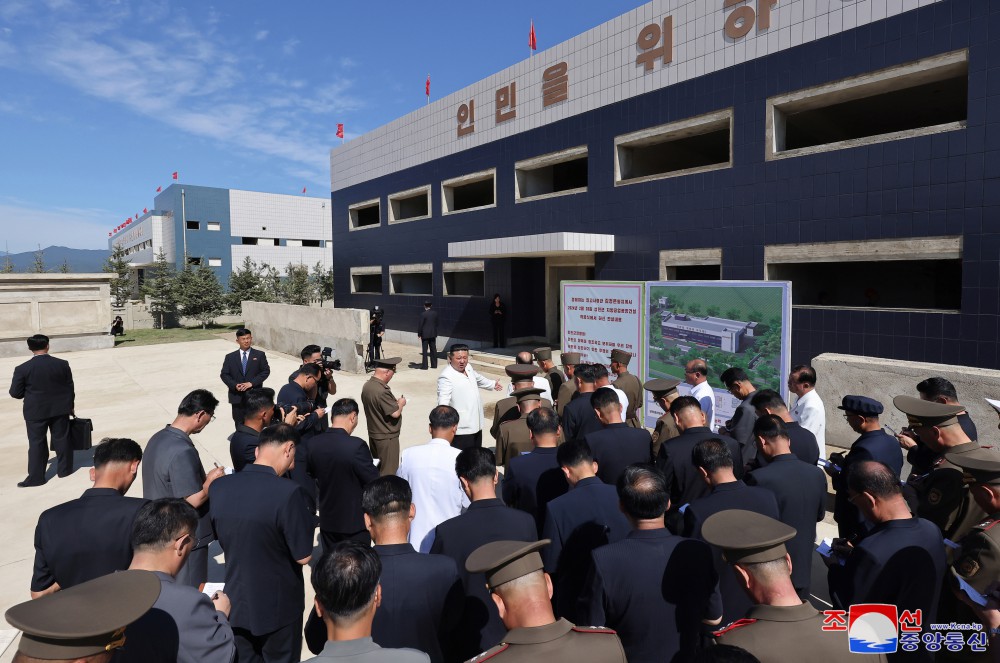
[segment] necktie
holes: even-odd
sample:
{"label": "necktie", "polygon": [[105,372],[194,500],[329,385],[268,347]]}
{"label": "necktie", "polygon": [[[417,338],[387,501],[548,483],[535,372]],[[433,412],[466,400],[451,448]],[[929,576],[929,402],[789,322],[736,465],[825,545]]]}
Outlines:
{"label": "necktie", "polygon": [[242,367],[242,371],[245,376],[246,373],[248,359],[248,353],[244,351],[242,354],[242,359],[241,363]]}

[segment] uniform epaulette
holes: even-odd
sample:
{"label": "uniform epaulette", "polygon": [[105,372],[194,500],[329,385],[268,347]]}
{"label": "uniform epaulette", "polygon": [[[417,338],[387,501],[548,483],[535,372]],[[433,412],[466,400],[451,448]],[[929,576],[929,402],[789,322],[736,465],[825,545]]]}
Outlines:
{"label": "uniform epaulette", "polygon": [[572,630],[577,632],[584,633],[614,634],[616,634],[616,631],[610,628],[595,626],[574,626]]}
{"label": "uniform epaulette", "polygon": [[982,527],[984,532],[990,529],[1000,522],[1000,520],[991,519],[986,521],[976,526],[978,527]]}
{"label": "uniform epaulette", "polygon": [[713,633],[714,637],[719,637],[728,632],[747,625],[755,623],[758,620],[749,618],[736,620],[724,628]]}
{"label": "uniform epaulette", "polygon": [[506,643],[502,643],[466,661],[466,663],[480,663],[493,657],[505,650],[510,646]]}

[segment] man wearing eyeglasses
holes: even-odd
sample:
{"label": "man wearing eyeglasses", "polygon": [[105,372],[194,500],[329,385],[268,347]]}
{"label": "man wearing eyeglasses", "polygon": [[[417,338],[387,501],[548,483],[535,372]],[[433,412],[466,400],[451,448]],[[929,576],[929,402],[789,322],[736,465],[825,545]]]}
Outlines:
{"label": "man wearing eyeglasses", "polygon": [[208,494],[210,485],[225,473],[224,468],[217,466],[206,474],[198,452],[190,436],[199,433],[216,418],[214,414],[219,402],[209,390],[198,389],[185,396],[178,408],[177,415],[173,422],[152,436],[146,446],[142,468],[143,498],[150,500],[172,497],[185,499],[198,513],[197,539],[187,562],[176,577],[177,583],[197,587],[207,580],[208,547],[213,538],[209,514]]}

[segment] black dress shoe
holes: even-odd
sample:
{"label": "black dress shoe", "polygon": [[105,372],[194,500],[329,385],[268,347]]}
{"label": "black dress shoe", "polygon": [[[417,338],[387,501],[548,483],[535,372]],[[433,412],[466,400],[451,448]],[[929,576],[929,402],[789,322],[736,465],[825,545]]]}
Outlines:
{"label": "black dress shoe", "polygon": [[37,482],[29,480],[27,477],[24,481],[16,483],[18,487],[35,487],[44,485],[46,483],[45,481]]}

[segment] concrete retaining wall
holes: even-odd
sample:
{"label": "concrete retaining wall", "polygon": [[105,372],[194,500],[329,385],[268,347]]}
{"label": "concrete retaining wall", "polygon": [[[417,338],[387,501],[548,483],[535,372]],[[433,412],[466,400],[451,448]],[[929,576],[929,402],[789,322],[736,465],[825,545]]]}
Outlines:
{"label": "concrete retaining wall", "polygon": [[245,326],[252,331],[257,346],[297,356],[305,345],[314,344],[333,348],[336,358],[341,359],[343,372],[364,373],[364,352],[369,336],[369,315],[367,311],[358,309],[336,309],[243,301],[242,306],[242,316]]}
{"label": "concrete retaining wall", "polygon": [[45,334],[51,338],[51,348],[54,353],[114,347],[114,341],[109,332],[113,317],[111,311],[110,282],[116,277],[111,274],[78,274],[45,273],[41,274],[0,274],[0,357],[28,355],[25,339],[37,333]]}
{"label": "concrete retaining wall", "polygon": [[892,398],[898,395],[918,396],[916,384],[929,377],[937,376],[946,378],[954,384],[961,402],[967,409],[978,429],[981,443],[996,443],[998,437],[996,412],[985,402],[984,398],[1000,399],[1000,371],[988,369],[915,362],[840,354],[824,353],[813,359],[812,364],[817,373],[817,389],[825,404],[827,420],[826,441],[828,445],[847,447],[858,437],[847,424],[842,411],[837,409],[844,395],[864,395],[880,401],[886,408],[880,420],[897,431],[906,426],[906,417],[892,406]]}

